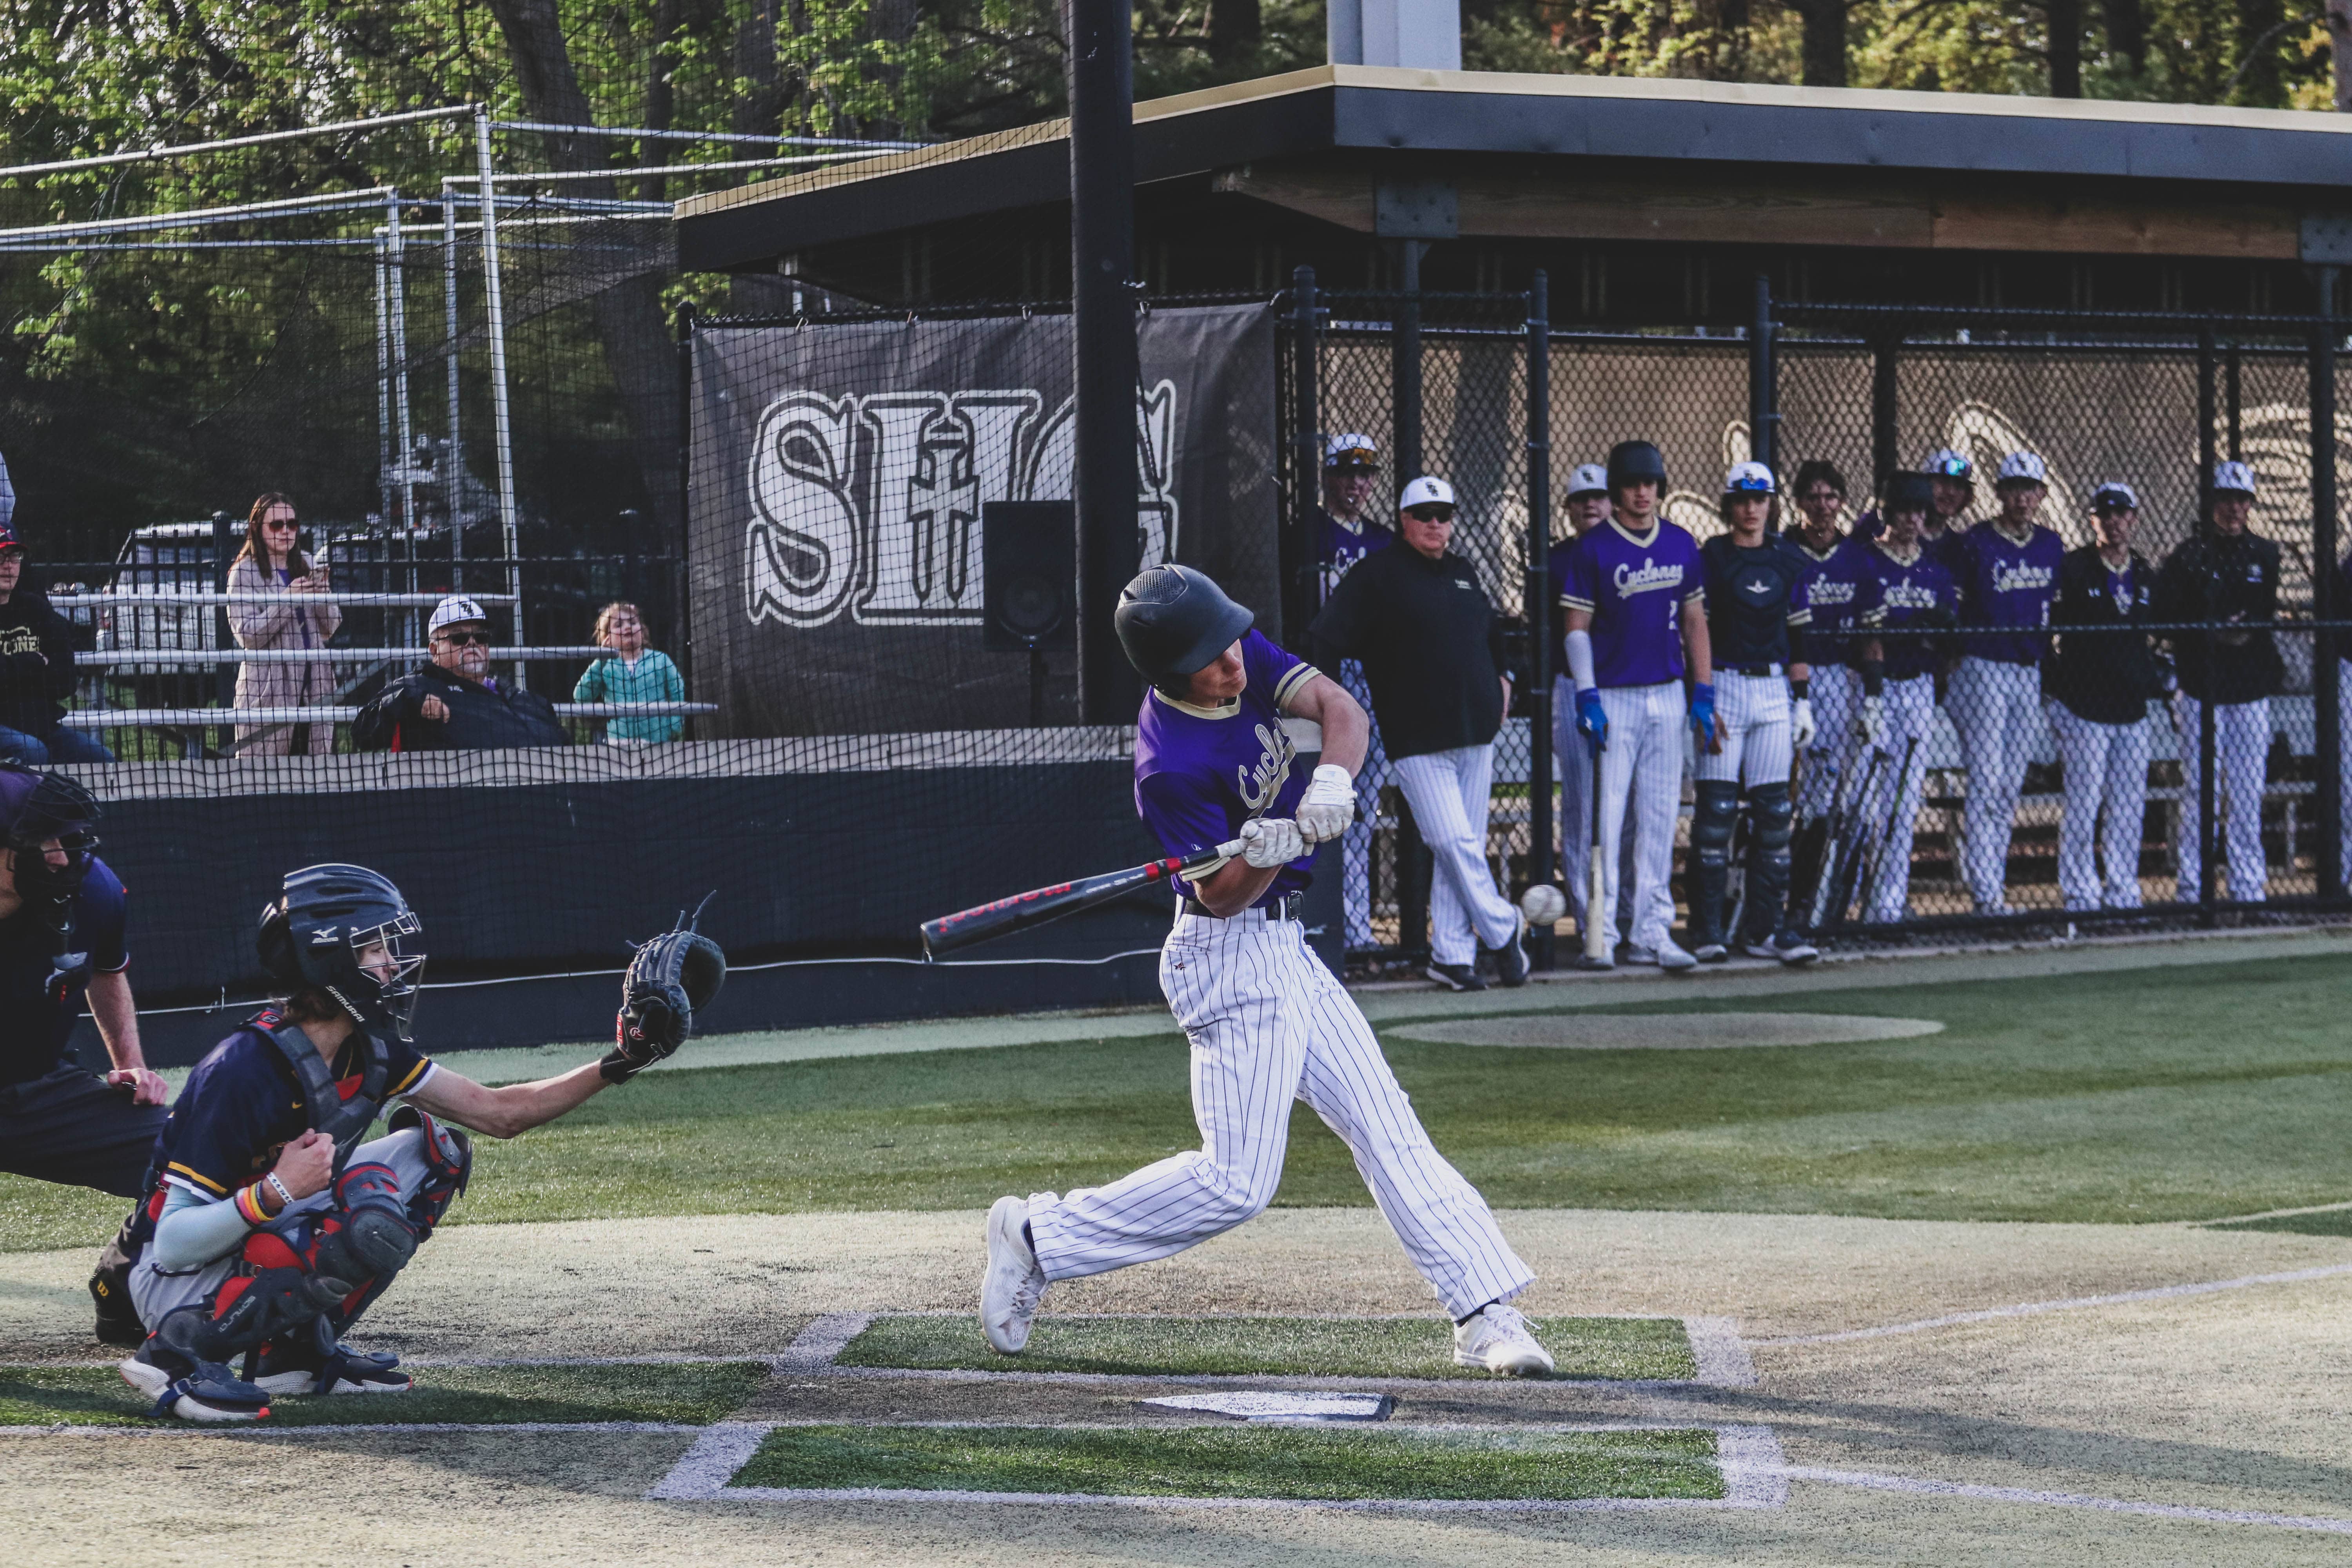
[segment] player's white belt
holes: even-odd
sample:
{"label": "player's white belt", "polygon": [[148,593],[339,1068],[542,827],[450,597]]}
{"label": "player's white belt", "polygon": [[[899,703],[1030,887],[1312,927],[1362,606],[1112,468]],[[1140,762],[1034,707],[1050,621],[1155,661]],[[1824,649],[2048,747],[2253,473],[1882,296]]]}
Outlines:
{"label": "player's white belt", "polygon": [[1292,890],[1261,910],[1255,908],[1240,911],[1234,917],[1223,917],[1216,915],[1204,905],[1188,897],[1179,900],[1180,913],[1214,920],[1237,919],[1253,912],[1262,914],[1266,921],[1293,921],[1298,919],[1303,900],[1303,890]]}

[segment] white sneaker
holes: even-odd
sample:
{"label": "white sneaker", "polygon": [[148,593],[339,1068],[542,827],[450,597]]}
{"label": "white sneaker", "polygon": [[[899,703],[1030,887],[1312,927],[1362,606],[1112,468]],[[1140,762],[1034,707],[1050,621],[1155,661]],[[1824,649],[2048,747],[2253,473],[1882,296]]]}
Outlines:
{"label": "white sneaker", "polygon": [[1673,972],[1686,971],[1696,968],[1698,961],[1693,954],[1677,944],[1669,937],[1662,938],[1656,950],[1655,962],[1663,971]]}
{"label": "white sneaker", "polygon": [[1024,1347],[1048,1282],[1023,1231],[1029,1211],[1028,1200],[1009,1194],[993,1204],[987,1221],[988,1267],[983,1279],[981,1312],[984,1335],[992,1349],[1003,1354],[1018,1354]]}
{"label": "white sneaker", "polygon": [[1493,1303],[1454,1328],[1454,1360],[1458,1365],[1480,1368],[1501,1375],[1521,1376],[1550,1373],[1555,1368],[1553,1358],[1535,1339],[1522,1313],[1505,1303]]}

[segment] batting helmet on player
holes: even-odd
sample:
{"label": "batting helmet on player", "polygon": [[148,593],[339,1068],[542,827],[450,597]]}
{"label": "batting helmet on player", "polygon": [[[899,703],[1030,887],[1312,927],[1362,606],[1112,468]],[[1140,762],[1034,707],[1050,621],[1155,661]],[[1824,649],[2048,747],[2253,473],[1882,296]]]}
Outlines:
{"label": "batting helmet on player", "polygon": [[1116,631],[1128,659],[1146,679],[1161,688],[1185,685],[1183,679],[1206,667],[1252,626],[1253,612],[1231,600],[1211,578],[1193,568],[1170,564],[1146,569],[1124,588],[1115,616]]}
{"label": "batting helmet on player", "polygon": [[1624,485],[1644,481],[1654,482],[1663,489],[1666,482],[1666,472],[1661,453],[1655,446],[1646,441],[1625,441],[1612,447],[1607,462],[1607,482],[1612,494]]}

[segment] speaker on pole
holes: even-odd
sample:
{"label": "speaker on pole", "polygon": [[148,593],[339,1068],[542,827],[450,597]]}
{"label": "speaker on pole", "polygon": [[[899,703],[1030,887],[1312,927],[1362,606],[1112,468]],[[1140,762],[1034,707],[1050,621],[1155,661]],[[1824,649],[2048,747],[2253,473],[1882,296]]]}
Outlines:
{"label": "speaker on pole", "polygon": [[983,600],[983,646],[988,651],[1067,650],[1076,647],[1076,521],[1073,502],[1054,500],[994,500],[982,503]]}

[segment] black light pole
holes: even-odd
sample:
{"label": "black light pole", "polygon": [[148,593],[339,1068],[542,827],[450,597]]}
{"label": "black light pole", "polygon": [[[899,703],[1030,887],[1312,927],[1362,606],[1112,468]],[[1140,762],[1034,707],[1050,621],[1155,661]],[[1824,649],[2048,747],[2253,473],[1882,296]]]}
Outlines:
{"label": "black light pole", "polygon": [[2344,778],[2337,765],[2342,740],[2339,693],[2343,672],[2338,659],[2345,642],[2326,623],[2352,610],[2336,598],[2336,566],[2338,545],[2337,530],[2336,353],[2337,268],[2329,266],[2319,270],[2319,311],[2324,322],[2313,335],[2310,356],[2314,614],[2323,625],[2315,634],[2314,665],[2316,726],[2315,776],[2320,830],[2315,858],[2320,899],[2334,902],[2344,890],[2346,875],[2341,841],[2332,826],[2339,823]]}
{"label": "black light pole", "polygon": [[[1548,274],[1540,268],[1534,270],[1528,297],[1527,343],[1527,471],[1528,522],[1523,610],[1529,632],[1530,668],[1527,671],[1529,732],[1529,883],[1550,883],[1555,879],[1553,764],[1550,718],[1552,629],[1549,566],[1551,481],[1549,458],[1549,346]],[[1554,963],[1552,930],[1545,926],[1533,932],[1531,953],[1536,967],[1549,970]]]}
{"label": "black light pole", "polygon": [[1067,0],[1074,331],[1074,494],[1076,514],[1076,588],[1080,696],[1085,722],[1118,724],[1132,718],[1140,688],[1117,641],[1112,619],[1118,594],[1139,567],[1135,409],[1139,374],[1132,279],[1134,158],[1132,125],[1131,17],[1127,0]]}
{"label": "black light pole", "polygon": [[[1759,273],[1754,279],[1753,313],[1749,336],[1749,421],[1751,458],[1777,472],[1777,368],[1775,361],[1775,329],[1769,276]],[[1777,529],[1777,510],[1773,519]]]}

